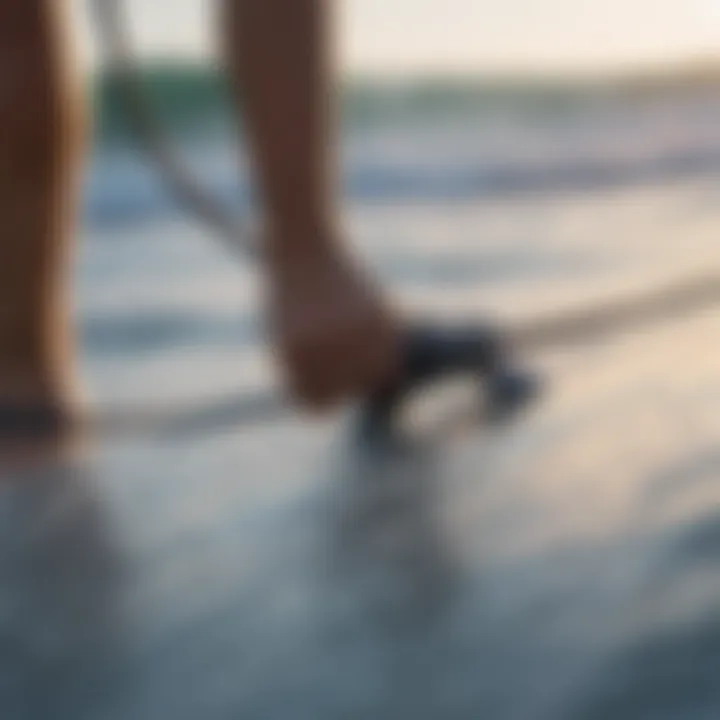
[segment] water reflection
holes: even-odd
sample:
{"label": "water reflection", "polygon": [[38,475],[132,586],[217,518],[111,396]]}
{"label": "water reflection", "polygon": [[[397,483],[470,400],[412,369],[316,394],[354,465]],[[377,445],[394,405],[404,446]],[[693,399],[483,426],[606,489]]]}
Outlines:
{"label": "water reflection", "polygon": [[450,612],[463,573],[449,529],[444,522],[440,449],[429,442],[422,444],[402,439],[374,439],[356,435],[346,443],[336,469],[334,505],[329,516],[332,528],[330,565],[333,580],[341,591],[353,596],[355,605],[366,610],[385,632],[423,628]]}
{"label": "water reflection", "polygon": [[0,679],[0,705],[4,717],[60,720],[92,716],[81,711],[111,692],[111,677],[116,671],[121,643],[120,560],[101,498],[95,489],[89,464],[71,450],[27,445],[5,449],[0,458]]}

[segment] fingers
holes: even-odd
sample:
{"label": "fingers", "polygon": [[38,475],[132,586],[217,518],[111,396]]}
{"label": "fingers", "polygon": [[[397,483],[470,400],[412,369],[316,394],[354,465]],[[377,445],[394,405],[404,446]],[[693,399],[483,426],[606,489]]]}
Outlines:
{"label": "fingers", "polygon": [[329,332],[326,327],[324,334],[314,333],[289,341],[285,347],[283,362],[286,369],[288,383],[292,398],[311,411],[326,411],[346,400],[358,397],[373,391],[390,381],[397,371],[399,364],[399,349],[396,335],[389,322],[382,319],[373,318],[371,323],[367,318],[362,322],[348,323]]}
{"label": "fingers", "polygon": [[273,324],[277,332],[277,346],[289,389],[294,399],[307,409],[321,411],[332,408],[340,403],[381,389],[397,373],[400,363],[400,344],[396,326],[380,295],[352,265],[333,256],[329,258],[317,257],[302,266],[290,265],[274,276],[272,302]]}

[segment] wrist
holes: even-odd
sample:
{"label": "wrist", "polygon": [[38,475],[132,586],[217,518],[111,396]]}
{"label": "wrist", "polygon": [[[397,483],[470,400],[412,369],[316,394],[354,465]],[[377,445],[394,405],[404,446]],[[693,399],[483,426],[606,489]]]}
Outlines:
{"label": "wrist", "polygon": [[272,269],[283,270],[293,270],[313,267],[337,260],[341,254],[341,246],[338,233],[330,230],[328,226],[319,226],[315,225],[284,230],[277,229],[272,232],[269,241],[269,261]]}

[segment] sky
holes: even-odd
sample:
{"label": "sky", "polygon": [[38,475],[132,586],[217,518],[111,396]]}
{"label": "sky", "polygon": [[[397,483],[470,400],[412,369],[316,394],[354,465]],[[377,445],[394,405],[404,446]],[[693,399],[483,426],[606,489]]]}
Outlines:
{"label": "sky", "polygon": [[[337,12],[342,66],[347,73],[366,75],[436,73],[471,73],[532,70],[572,72],[605,70],[632,65],[664,64],[700,57],[720,57],[720,0],[333,0]],[[135,36],[145,55],[191,57],[205,56],[210,46],[212,0],[123,0],[130,8]],[[89,0],[75,0],[81,15]],[[85,17],[84,32],[89,46],[91,34]]]}

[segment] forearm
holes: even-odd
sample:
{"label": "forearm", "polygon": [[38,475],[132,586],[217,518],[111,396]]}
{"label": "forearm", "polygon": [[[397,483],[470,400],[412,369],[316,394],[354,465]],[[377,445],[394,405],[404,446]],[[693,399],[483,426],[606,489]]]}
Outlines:
{"label": "forearm", "polygon": [[334,234],[334,121],[332,103],[333,85],[330,34],[330,3],[326,0],[226,0],[223,29],[226,60],[235,91],[243,100],[242,104],[260,188],[267,211],[271,249],[275,257],[304,255],[315,250],[315,244],[326,244]]}
{"label": "forearm", "polygon": [[248,126],[249,138],[267,211],[271,313],[276,348],[294,397],[314,407],[324,407],[384,385],[398,366],[398,337],[393,319],[365,274],[337,246],[334,187],[335,177],[332,57],[329,14],[332,0],[226,0],[225,44],[229,68]]}

